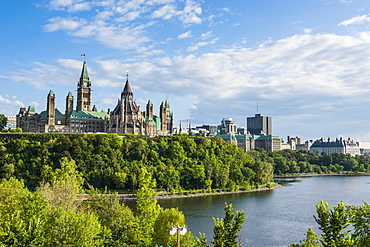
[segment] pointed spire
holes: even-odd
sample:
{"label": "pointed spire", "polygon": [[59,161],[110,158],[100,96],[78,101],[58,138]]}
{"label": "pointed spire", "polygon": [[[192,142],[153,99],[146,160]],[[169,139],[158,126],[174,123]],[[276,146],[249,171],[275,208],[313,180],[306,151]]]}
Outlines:
{"label": "pointed spire", "polygon": [[122,92],[121,96],[124,97],[122,96],[126,96],[130,95],[133,96],[133,92],[132,92],[130,84],[128,80],[128,70],[126,70],[126,81],[123,92]]}
{"label": "pointed spire", "polygon": [[165,103],[165,107],[170,107],[169,101],[167,97],[166,99]]}
{"label": "pointed spire", "polygon": [[89,79],[88,72],[87,68],[86,61],[84,61],[82,69],[81,76],[79,80],[78,86],[81,87],[90,87],[91,84]]}
{"label": "pointed spire", "polygon": [[48,96],[55,96],[54,92],[51,90],[50,89]]}
{"label": "pointed spire", "polygon": [[67,98],[73,98],[73,96],[71,92],[69,92],[67,96]]}

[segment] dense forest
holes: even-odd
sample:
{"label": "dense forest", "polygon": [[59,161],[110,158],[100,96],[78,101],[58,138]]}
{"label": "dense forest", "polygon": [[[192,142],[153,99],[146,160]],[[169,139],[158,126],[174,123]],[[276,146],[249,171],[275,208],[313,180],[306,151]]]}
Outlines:
{"label": "dense forest", "polygon": [[139,170],[144,167],[151,173],[157,184],[157,189],[169,191],[192,190],[236,190],[240,188],[255,188],[262,184],[268,183],[273,178],[273,167],[270,162],[262,160],[258,152],[245,153],[234,145],[228,144],[218,137],[210,138],[183,135],[173,136],[158,136],[153,138],[137,135],[130,135],[120,136],[113,134],[63,134],[41,133],[16,133],[12,134],[0,134],[0,178],[7,178],[14,177],[23,181],[28,189],[34,190],[41,182],[47,182],[52,180],[57,169],[61,169],[61,159],[73,160],[82,176],[84,188],[92,187],[132,191],[137,190]]}

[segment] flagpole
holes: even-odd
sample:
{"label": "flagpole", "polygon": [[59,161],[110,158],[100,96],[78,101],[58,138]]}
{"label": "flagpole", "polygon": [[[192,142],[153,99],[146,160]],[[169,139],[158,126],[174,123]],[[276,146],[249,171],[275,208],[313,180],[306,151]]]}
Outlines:
{"label": "flagpole", "polygon": [[86,54],[83,54],[79,55],[84,57],[84,62],[86,62]]}

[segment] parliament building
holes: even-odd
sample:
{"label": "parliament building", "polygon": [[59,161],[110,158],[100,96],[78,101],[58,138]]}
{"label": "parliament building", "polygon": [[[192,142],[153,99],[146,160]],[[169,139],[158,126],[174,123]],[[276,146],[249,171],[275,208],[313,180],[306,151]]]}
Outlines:
{"label": "parliament building", "polygon": [[130,134],[139,134],[148,136],[165,135],[173,134],[173,115],[170,111],[170,105],[168,99],[161,103],[159,110],[159,116],[154,115],[153,103],[149,100],[146,106],[146,111],[141,111],[140,106],[137,105],[127,76],[126,82],[117,104],[113,111],[98,111],[96,106],[92,104],[92,86],[88,74],[86,60],[83,64],[80,78],[77,85],[77,104],[74,110],[74,98],[71,92],[67,93],[65,105],[65,111],[63,112],[56,108],[56,96],[51,89],[47,96],[47,109],[39,113],[35,112],[35,107],[21,108],[16,118],[17,124],[24,132],[53,132],[76,133],[107,133]]}

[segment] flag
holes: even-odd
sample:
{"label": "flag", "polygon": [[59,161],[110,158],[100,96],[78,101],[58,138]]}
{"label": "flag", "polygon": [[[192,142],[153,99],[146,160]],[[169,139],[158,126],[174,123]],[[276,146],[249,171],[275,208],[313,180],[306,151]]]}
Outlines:
{"label": "flag", "polygon": [[81,54],[81,56],[86,56],[86,54]]}

